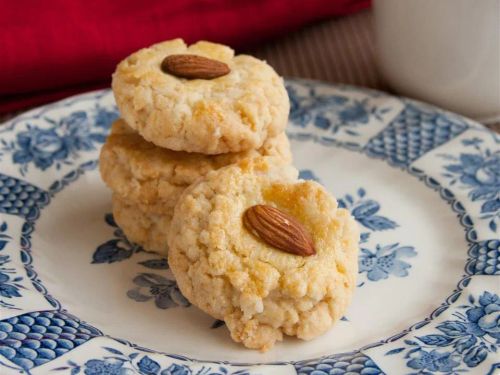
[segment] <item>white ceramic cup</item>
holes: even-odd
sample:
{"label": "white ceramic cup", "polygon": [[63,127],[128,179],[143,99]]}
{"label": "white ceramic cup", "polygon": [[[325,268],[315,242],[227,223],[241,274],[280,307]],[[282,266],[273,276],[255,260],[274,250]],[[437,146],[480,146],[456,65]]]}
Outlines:
{"label": "white ceramic cup", "polygon": [[500,0],[374,0],[375,27],[378,64],[382,75],[390,86],[399,93],[431,103],[486,123],[500,120]]}

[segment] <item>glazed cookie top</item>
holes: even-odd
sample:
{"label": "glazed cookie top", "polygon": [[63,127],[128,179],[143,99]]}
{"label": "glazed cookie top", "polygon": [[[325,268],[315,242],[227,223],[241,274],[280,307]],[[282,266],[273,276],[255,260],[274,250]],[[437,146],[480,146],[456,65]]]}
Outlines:
{"label": "glazed cookie top", "polygon": [[276,137],[267,140],[260,149],[237,153],[232,153],[217,155],[206,155],[194,153],[172,151],[156,146],[152,143],[145,140],[135,131],[128,126],[121,118],[113,123],[111,132],[101,151],[100,160],[100,169],[103,180],[113,191],[131,202],[153,205],[159,203],[173,207],[182,191],[197,179],[211,171],[236,162],[248,157],[265,156],[274,156],[289,164],[292,158],[289,143],[286,135],[282,133]]}
{"label": "glazed cookie top", "polygon": [[[286,128],[289,109],[289,99],[281,77],[265,62],[248,55],[235,55],[232,49],[224,45],[201,41],[189,46],[181,39],[173,39],[137,51],[119,63],[113,76],[112,86],[116,101],[123,118],[146,139],[160,146],[174,150],[212,154],[231,152],[238,152],[260,147],[267,138],[276,136]],[[188,54],[201,56],[226,63],[230,70],[228,74],[212,79],[186,79],[164,72],[161,67],[163,60],[169,55]]]}
{"label": "glazed cookie top", "polygon": [[[252,348],[267,349],[279,338],[282,332],[308,340],[322,333],[344,312],[354,287],[357,267],[358,226],[348,211],[337,207],[337,202],[315,181],[294,180],[294,171],[266,158],[243,162],[210,173],[201,181],[193,185],[184,192],[176,207],[169,235],[169,263],[183,293],[193,303],[218,319],[224,319],[234,339]],[[245,227],[243,218],[247,209],[256,205],[266,205],[274,207],[296,219],[310,235],[315,249],[315,255],[303,256],[280,250],[268,244]],[[273,231],[271,220],[259,218],[261,225],[268,231]]]}

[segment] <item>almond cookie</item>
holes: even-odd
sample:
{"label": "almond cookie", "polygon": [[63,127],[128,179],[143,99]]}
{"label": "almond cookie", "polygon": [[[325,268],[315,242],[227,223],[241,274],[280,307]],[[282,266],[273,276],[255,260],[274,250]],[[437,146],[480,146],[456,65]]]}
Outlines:
{"label": "almond cookie", "polygon": [[274,138],[268,139],[260,149],[239,153],[233,153],[217,155],[206,155],[194,153],[178,152],[158,147],[142,138],[139,134],[128,126],[121,118],[113,123],[110,134],[101,150],[100,159],[100,170],[103,180],[115,193],[133,202],[153,205],[160,204],[173,208],[180,193],[197,179],[212,171],[249,157],[266,156],[275,156],[289,163],[293,160],[287,136],[283,132]]}
{"label": "almond cookie", "polygon": [[[316,182],[295,179],[296,171],[268,158],[241,161],[243,162],[208,173],[205,178],[194,184],[184,192],[176,206],[169,233],[169,264],[183,294],[189,301],[217,319],[224,320],[234,341],[243,343],[247,347],[264,351],[272,347],[284,334],[308,340],[324,333],[344,314],[356,284],[359,231],[358,225],[347,210],[339,208],[336,201]],[[253,218],[256,227],[250,229],[243,219],[250,208],[257,205],[275,208],[292,219],[284,220],[275,215]]]}
{"label": "almond cookie", "polygon": [[[137,51],[119,63],[113,76],[112,85],[114,95],[122,116],[129,125],[136,130],[147,140],[159,146],[173,150],[213,154],[244,151],[261,147],[267,138],[278,136],[285,129],[289,110],[289,100],[282,78],[265,62],[248,55],[235,55],[232,49],[223,45],[203,41],[187,46],[182,39],[173,39]],[[215,64],[221,63],[227,66],[229,73],[212,79],[190,79],[180,77],[162,70],[162,62],[168,56],[188,54],[215,60]]]}

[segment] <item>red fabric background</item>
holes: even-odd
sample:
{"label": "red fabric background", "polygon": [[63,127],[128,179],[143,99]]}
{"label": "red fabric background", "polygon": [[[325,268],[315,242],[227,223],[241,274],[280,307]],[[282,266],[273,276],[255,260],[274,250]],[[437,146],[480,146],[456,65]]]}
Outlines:
{"label": "red fabric background", "polygon": [[136,1],[132,0],[112,1],[82,0],[0,0],[0,113],[57,99],[77,92],[108,85],[116,63],[135,50],[159,41],[179,37],[191,42],[202,39],[225,43],[237,48],[245,48],[285,33],[316,20],[351,13],[369,6],[370,0],[158,0]]}

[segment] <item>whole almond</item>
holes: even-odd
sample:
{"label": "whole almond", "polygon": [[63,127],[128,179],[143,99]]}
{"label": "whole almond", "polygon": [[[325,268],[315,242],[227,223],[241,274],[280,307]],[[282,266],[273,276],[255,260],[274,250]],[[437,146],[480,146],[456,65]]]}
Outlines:
{"label": "whole almond", "polygon": [[181,78],[194,79],[213,79],[228,74],[230,70],[229,66],[222,62],[198,55],[184,54],[175,54],[165,57],[161,64],[161,68],[164,72]]}
{"label": "whole almond", "polygon": [[243,225],[253,234],[269,245],[286,252],[297,255],[307,256],[316,254],[313,241],[310,235],[301,223],[296,219],[290,215],[278,209],[268,205],[256,205],[247,209],[243,216]]}

